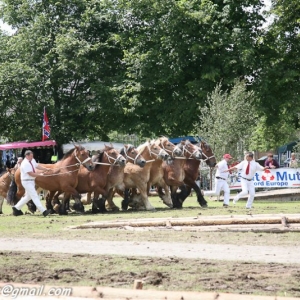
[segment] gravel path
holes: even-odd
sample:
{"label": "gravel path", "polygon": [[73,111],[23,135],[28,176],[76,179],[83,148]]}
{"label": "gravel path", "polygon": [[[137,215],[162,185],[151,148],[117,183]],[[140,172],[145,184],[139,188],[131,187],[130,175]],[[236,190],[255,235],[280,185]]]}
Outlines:
{"label": "gravel path", "polygon": [[149,242],[107,241],[64,240],[38,239],[0,238],[0,251],[20,251],[43,252],[101,255],[143,256],[156,257],[170,257],[200,259],[208,259],[242,261],[268,262],[281,263],[300,263],[299,253],[300,247],[295,247],[249,246],[245,245],[241,246],[220,244],[182,243]]}

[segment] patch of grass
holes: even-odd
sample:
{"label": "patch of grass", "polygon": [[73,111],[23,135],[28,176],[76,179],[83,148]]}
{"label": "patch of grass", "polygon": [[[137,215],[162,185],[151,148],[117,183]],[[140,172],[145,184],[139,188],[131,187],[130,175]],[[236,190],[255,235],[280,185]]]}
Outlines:
{"label": "patch of grass", "polygon": [[[153,212],[140,211],[112,212],[94,215],[87,211],[91,208],[87,206],[85,214],[71,214],[67,216],[52,215],[51,217],[44,218],[39,212],[34,215],[28,214],[17,217],[12,216],[11,211],[11,207],[4,204],[4,215],[0,215],[0,227],[1,237],[18,237],[56,239],[108,240],[152,241],[203,243],[218,243],[242,245],[242,244],[261,245],[299,245],[300,237],[300,233],[287,233],[277,234],[246,232],[239,232],[235,233],[229,232],[178,232],[166,229],[158,231],[130,231],[122,229],[93,229],[65,230],[68,226],[77,225],[89,222],[97,221],[171,217],[175,218],[184,217],[194,217],[224,215],[245,215],[247,212],[245,208],[245,201],[239,201],[235,208],[232,206],[228,209],[223,208],[222,202],[212,201],[208,201],[208,208],[201,208],[198,204],[195,197],[190,197],[185,201],[183,210],[176,210],[167,208],[158,197],[151,197],[150,201],[158,209]],[[287,214],[294,213],[299,211],[299,201],[281,202],[256,201],[254,204],[253,214],[276,214],[280,213]],[[120,198],[116,198],[116,204],[120,206]],[[23,211],[26,211],[25,206]]]}

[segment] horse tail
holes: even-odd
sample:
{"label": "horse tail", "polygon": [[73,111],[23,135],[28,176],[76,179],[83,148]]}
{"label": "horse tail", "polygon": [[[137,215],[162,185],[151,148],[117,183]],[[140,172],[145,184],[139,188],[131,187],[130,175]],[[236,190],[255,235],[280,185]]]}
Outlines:
{"label": "horse tail", "polygon": [[17,190],[17,185],[14,179],[13,179],[9,187],[9,189],[7,195],[7,203],[12,206],[17,202],[17,196],[16,198]]}

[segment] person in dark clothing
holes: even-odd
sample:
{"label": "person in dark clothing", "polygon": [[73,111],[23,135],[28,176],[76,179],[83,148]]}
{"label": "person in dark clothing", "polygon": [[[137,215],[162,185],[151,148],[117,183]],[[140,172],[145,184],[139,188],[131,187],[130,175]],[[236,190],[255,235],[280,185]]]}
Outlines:
{"label": "person in dark clothing", "polygon": [[273,154],[269,153],[271,154],[268,154],[267,159],[265,161],[264,166],[268,169],[274,169],[279,168],[279,163],[273,158]]}

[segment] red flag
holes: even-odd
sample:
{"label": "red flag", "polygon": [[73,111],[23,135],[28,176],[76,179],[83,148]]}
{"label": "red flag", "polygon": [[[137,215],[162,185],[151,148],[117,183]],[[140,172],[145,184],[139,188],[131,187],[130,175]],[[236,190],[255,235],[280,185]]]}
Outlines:
{"label": "red flag", "polygon": [[50,138],[50,131],[51,131],[48,118],[45,108],[44,109],[43,119],[42,134],[42,141],[46,141],[45,140]]}

